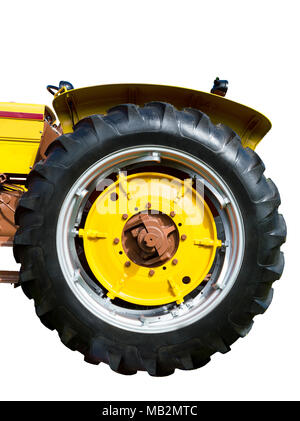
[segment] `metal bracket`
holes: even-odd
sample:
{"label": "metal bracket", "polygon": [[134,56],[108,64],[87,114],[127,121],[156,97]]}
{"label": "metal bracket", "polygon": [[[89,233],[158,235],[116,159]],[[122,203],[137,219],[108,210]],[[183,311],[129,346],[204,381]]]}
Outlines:
{"label": "metal bracket", "polygon": [[220,80],[219,77],[216,77],[215,81],[214,79],[214,83],[213,87],[210,92],[216,95],[220,96],[225,97],[226,94],[228,89],[228,81],[226,80]]}

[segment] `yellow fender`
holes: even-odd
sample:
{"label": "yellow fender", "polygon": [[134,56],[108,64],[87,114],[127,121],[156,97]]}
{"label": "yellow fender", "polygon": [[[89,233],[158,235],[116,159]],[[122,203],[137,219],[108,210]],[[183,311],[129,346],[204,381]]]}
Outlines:
{"label": "yellow fender", "polygon": [[161,85],[139,84],[114,84],[112,85],[102,85],[75,89],[67,91],[65,90],[54,98],[53,105],[65,133],[72,132],[75,124],[80,120],[90,115],[97,114],[105,114],[108,109],[119,104],[132,103],[143,106],[146,103],[153,101],[161,101],[170,103],[179,109],[186,107],[196,108],[207,114],[211,119],[213,123],[222,123],[230,127],[240,136],[243,146],[255,149],[259,142],[271,128],[271,123],[264,115],[255,110],[243,105],[214,94],[184,88]]}

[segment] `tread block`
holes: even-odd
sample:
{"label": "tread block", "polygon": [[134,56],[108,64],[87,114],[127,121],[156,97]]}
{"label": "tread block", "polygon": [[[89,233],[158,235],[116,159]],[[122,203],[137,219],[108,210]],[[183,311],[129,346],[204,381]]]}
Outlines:
{"label": "tread block", "polygon": [[41,195],[37,194],[26,195],[26,192],[25,195],[24,193],[19,201],[18,207],[21,207],[25,209],[33,211],[38,209],[40,200],[40,196]]}
{"label": "tread block", "polygon": [[99,365],[101,361],[94,359],[94,358],[87,355],[84,356],[84,361],[90,364],[95,365]]}
{"label": "tread block", "polygon": [[53,164],[50,159],[47,161],[48,165],[44,165],[44,161],[39,161],[35,166],[31,173],[32,175],[33,173],[37,174],[52,184],[55,184],[56,180],[60,178],[66,170],[66,167],[62,165],[54,164]]}
{"label": "tread block", "polygon": [[238,324],[232,321],[230,321],[231,324],[236,333],[241,337],[245,337],[250,331],[254,323],[252,320],[248,325],[244,326]]}
{"label": "tread block", "polygon": [[185,370],[192,370],[194,367],[193,361],[191,356],[188,352],[180,357],[180,367],[178,368],[181,368]]}
{"label": "tread block", "polygon": [[219,352],[223,354],[224,354],[230,351],[231,349],[224,341],[222,337],[217,335],[213,338],[211,338],[209,339],[210,343],[210,348],[215,352]]}
{"label": "tread block", "polygon": [[[147,125],[142,115],[138,106],[134,104],[122,104],[109,109],[107,113],[114,113],[117,115],[114,117],[109,115],[110,119],[117,128],[120,134],[131,132],[131,133],[138,132],[142,132],[146,130]],[[118,113],[125,115],[125,119],[123,118],[118,119],[117,117]]]}
{"label": "tread block", "polygon": [[122,358],[122,357],[121,353],[118,353],[114,351],[107,351],[108,361],[109,365],[112,370],[117,372],[121,364]]}
{"label": "tread block", "polygon": [[211,359],[210,357],[205,359],[201,356],[196,354],[197,355],[193,355],[193,363],[194,369],[203,367],[204,366],[209,363]]}
{"label": "tread block", "polygon": [[55,306],[55,304],[51,303],[55,301],[51,298],[51,297],[46,294],[45,295],[42,299],[37,302],[35,306],[36,310],[36,313],[40,318],[45,315],[52,312]]}
{"label": "tread block", "polygon": [[24,229],[18,229],[15,235],[14,240],[14,245],[17,246],[33,246],[38,245],[38,237],[39,239],[38,232],[40,227],[34,227],[28,228]]}
{"label": "tread block", "polygon": [[24,270],[21,269],[20,274],[20,283],[22,284],[33,281],[36,279],[36,272],[34,268],[35,267],[31,267]]}
{"label": "tread block", "polygon": [[281,277],[284,267],[284,256],[282,252],[280,252],[279,251],[277,260],[274,264],[266,265],[260,265],[264,270],[262,282],[273,282],[277,280]]}
{"label": "tread block", "polygon": [[59,336],[62,343],[69,348],[74,350],[71,345],[73,340],[77,337],[77,332],[69,326],[65,325],[66,326],[63,326],[62,330],[59,331]]}
{"label": "tread block", "polygon": [[98,141],[100,141],[104,139],[107,139],[120,135],[120,134],[116,126],[112,124],[109,117],[107,116],[98,115],[94,115],[89,117],[89,119],[94,128]]}
{"label": "tread block", "polygon": [[276,218],[276,225],[273,230],[268,232],[269,240],[273,239],[272,243],[273,247],[278,247],[284,243],[286,241],[287,229],[285,221],[282,215],[277,213]]}
{"label": "tread block", "polygon": [[170,104],[162,102],[158,102],[155,101],[148,103],[147,106],[150,106],[157,110],[161,120],[161,129],[163,132],[167,132],[171,134],[180,134],[179,128],[179,124],[177,120],[175,108]]}
{"label": "tread block", "polygon": [[199,110],[191,108],[185,108],[182,110],[193,118],[193,129],[200,128],[200,124],[204,126],[209,131],[210,128],[209,117],[204,113]]}
{"label": "tread block", "polygon": [[271,179],[267,179],[266,181],[267,185],[267,189],[265,192],[264,197],[260,200],[256,201],[257,213],[258,220],[262,220],[268,218],[272,213],[272,212],[278,208],[281,202],[279,193],[277,188]]}
{"label": "tread block", "polygon": [[142,358],[142,362],[145,369],[148,373],[148,374],[152,376],[156,376],[157,374],[157,362],[155,358]]}
{"label": "tread block", "polygon": [[273,295],[273,289],[271,288],[268,293],[268,295],[264,298],[255,298],[253,302],[251,307],[250,312],[256,314],[262,314],[267,310],[270,305],[272,301]]}

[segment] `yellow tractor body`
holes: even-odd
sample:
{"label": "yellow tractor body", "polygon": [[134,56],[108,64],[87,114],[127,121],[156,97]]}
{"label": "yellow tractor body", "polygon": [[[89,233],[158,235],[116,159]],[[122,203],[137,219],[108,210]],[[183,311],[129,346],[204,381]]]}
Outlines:
{"label": "yellow tractor body", "polygon": [[41,140],[44,130],[44,121],[47,115],[54,119],[52,111],[44,105],[1,102],[0,105],[0,146],[1,150],[0,159],[0,174],[4,173],[15,174],[28,174],[30,171],[36,159]]}

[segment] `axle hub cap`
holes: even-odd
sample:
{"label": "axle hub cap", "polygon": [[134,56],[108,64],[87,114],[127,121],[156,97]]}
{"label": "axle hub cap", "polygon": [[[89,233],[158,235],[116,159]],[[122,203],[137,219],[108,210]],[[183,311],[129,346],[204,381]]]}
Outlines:
{"label": "axle hub cap", "polygon": [[138,265],[149,267],[159,266],[163,263],[171,259],[177,250],[179,241],[179,235],[175,222],[167,215],[156,212],[159,214],[140,213],[131,217],[129,221],[125,224],[122,235],[122,245],[125,252],[132,261]]}

